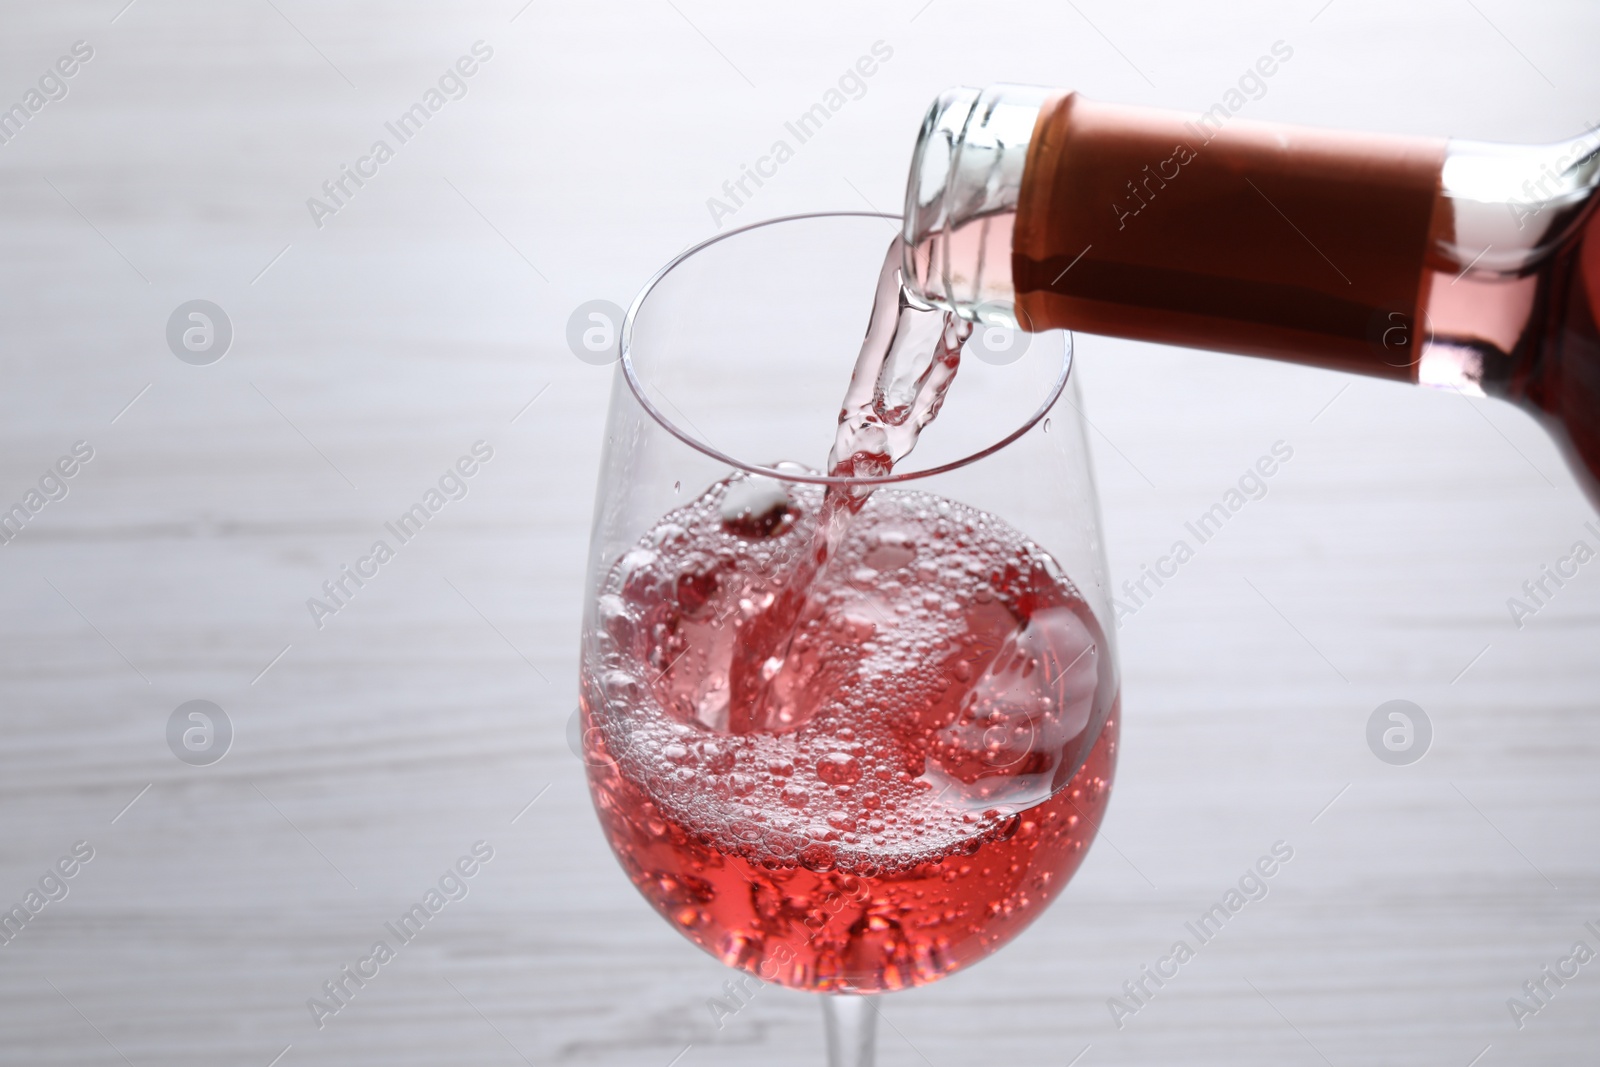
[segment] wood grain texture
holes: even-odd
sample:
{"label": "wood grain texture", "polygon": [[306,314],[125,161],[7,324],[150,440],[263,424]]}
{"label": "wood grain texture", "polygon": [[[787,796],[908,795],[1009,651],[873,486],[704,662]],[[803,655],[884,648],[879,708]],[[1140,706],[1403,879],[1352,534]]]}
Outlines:
{"label": "wood grain texture", "polygon": [[[810,997],[768,988],[719,1029],[706,1007],[727,973],[670,931],[629,887],[602,841],[564,732],[573,704],[582,570],[609,373],[576,360],[563,340],[568,314],[585,299],[626,300],[660,262],[715,229],[706,204],[880,38],[894,58],[734,216],[738,222],[799,210],[895,205],[920,110],[948,82],[1069,84],[1099,98],[1205,109],[1276,39],[1295,48],[1250,116],[1486,139],[1549,140],[1581,129],[1600,99],[1592,6],[1424,5],[1061,5],[810,5],[776,14],[725,4],[343,4],[94,0],[6,9],[0,103],[20,97],[78,39],[95,55],[0,153],[1,502],[10,504],[79,439],[95,456],[0,554],[0,904],[16,900],[79,839],[95,856],[0,954],[0,1064],[299,1065],[821,1063],[820,1019]],[[1589,964],[1519,1031],[1505,1002],[1600,920],[1600,564],[1591,563],[1519,630],[1505,600],[1588,533],[1593,514],[1532,422],[1506,407],[1288,367],[1084,337],[1078,345],[1113,572],[1134,579],[1278,440],[1294,459],[1120,629],[1126,718],[1122,764],[1104,835],[1061,901],[1018,943],[966,974],[883,1002],[883,1064],[1458,1064],[1582,1063],[1600,1040],[1600,963]],[[479,839],[496,851],[454,902],[319,1031],[306,1003]],[[305,604],[479,439],[495,453],[455,501],[320,630]],[[1271,885],[1119,1030],[1106,1005],[1278,839],[1296,852]],[[319,229],[305,206],[480,39],[495,51],[452,99]],[[222,705],[237,730],[227,758],[202,769],[175,760],[163,733],[173,708],[199,697]],[[162,333],[174,307],[196,297],[220,303],[236,330],[227,358],[203,368],[173,358]],[[1367,715],[1394,697],[1423,705],[1437,733],[1422,763],[1390,768],[1364,746]]]}

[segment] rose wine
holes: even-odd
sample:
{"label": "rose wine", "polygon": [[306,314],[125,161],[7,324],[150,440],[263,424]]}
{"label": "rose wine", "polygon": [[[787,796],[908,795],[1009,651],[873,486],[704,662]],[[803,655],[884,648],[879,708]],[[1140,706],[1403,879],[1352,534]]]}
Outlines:
{"label": "rose wine", "polygon": [[[902,252],[898,238],[888,247],[875,288],[869,324],[844,398],[828,463],[828,474],[845,479],[890,475],[896,462],[912,451],[922,430],[937,416],[958,369],[962,347],[972,326],[952,313],[910,304],[901,276]],[[872,491],[872,486],[829,486],[810,537],[809,550],[792,553],[794,563],[771,604],[737,621],[739,631],[729,672],[730,701],[737,729],[765,720],[775,673],[785,661],[785,653],[818,574],[825,568],[852,518]]]}
{"label": "rose wine", "polygon": [[1590,496],[1600,504],[1600,221],[1593,209],[1600,180],[1600,130],[1552,145],[1517,146],[1324,130],[1235,119],[1222,104],[1201,115],[1103,103],[1070,93],[1007,86],[947,92],[933,105],[916,146],[906,200],[906,280],[917,300],[971,318],[1019,323],[1026,330],[1061,328],[1304,363],[1508,399],[1525,407],[1549,428]]}
{"label": "rose wine", "polygon": [[886,486],[856,501],[810,578],[777,662],[765,664],[770,689],[757,719],[733,686],[732,673],[750,623],[792,592],[798,557],[814,558],[836,508],[817,487],[735,475],[660,520],[606,575],[582,661],[585,753],[601,823],[631,880],[666,918],[707,951],[764,979],[800,989],[880,991],[927,983],[987,955],[1033,920],[1067,883],[1096,832],[1110,789],[1118,732],[1116,683],[1105,639],[1088,607],[1051,557],[995,516],[931,494]]}
{"label": "rose wine", "polygon": [[[923,492],[852,482],[819,487],[739,474],[714,485],[694,502],[663,517],[605,576],[583,664],[586,753],[598,811],[617,856],[642,893],[689,937],[728,963],[797,989],[876,992],[931,981],[988,954],[1030,922],[1070,879],[1104,812],[1115,757],[1117,692],[1108,648],[1088,606],[1049,556],[993,515]],[[827,472],[838,478],[887,478],[937,415],[956,376],[971,322],[908,297],[898,240],[883,261],[868,327],[840,412]]]}

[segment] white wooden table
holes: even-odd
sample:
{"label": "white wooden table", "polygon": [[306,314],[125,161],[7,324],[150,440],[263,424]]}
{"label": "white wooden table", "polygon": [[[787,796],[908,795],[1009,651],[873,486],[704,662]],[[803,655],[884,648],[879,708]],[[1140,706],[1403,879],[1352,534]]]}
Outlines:
{"label": "white wooden table", "polygon": [[[893,58],[734,218],[895,203],[920,109],[947,82],[1070,84],[1101,98],[1205,109],[1278,39],[1295,49],[1250,116],[1489,139],[1556,139],[1600,118],[1593,5],[1296,3],[1115,5],[813,4],[772,13],[698,0],[591,8],[515,0],[448,5],[96,0],[7,7],[0,25],[0,104],[20,99],[81,39],[94,53],[0,150],[1,502],[9,507],[79,440],[95,454],[0,552],[0,905],[18,901],[80,840],[94,855],[0,952],[0,1062],[36,1065],[716,1064],[821,1062],[820,1022],[810,997],[768,988],[720,1030],[705,1007],[728,974],[669,930],[634,893],[605,849],[564,731],[573,705],[581,574],[609,371],[578,361],[563,340],[568,313],[585,299],[625,300],[659,262],[715,229],[706,203],[880,39]],[[1594,515],[1533,423],[1510,408],[1288,367],[1088,338],[1078,343],[1114,572],[1132,578],[1278,440],[1294,460],[1121,629],[1126,742],[1106,833],[1063,898],[1023,939],[977,969],[884,1002],[884,1064],[1565,1064],[1589,1061],[1600,1042],[1600,963],[1589,964],[1518,1030],[1506,1002],[1600,922],[1600,564],[1590,564],[1519,630],[1505,601],[1589,531]],[[480,439],[495,450],[469,486],[319,629],[305,605]],[[1119,1031],[1106,1006],[1278,840],[1295,858]],[[495,850],[453,901],[318,1030],[306,1005],[479,840]],[[223,707],[236,732],[226,759],[200,768],[175,759],[164,733],[173,709],[198,698]],[[1400,697],[1425,708],[1436,735],[1421,763],[1385,766],[1364,742],[1369,713]],[[225,359],[202,367],[175,359],[163,335],[169,314],[193,298],[222,306],[235,333]],[[373,142],[481,39],[493,52],[391,160],[361,165]],[[344,164],[370,171],[319,229],[306,203]]]}

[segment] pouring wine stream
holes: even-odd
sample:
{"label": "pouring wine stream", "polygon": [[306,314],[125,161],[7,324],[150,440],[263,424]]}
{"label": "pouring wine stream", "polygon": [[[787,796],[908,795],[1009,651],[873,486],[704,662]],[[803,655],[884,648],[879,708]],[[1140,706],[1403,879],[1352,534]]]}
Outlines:
{"label": "pouring wine stream", "polygon": [[[914,448],[922,430],[935,419],[959,368],[961,350],[973,325],[950,312],[915,305],[908,297],[901,276],[903,244],[898,237],[890,245],[879,276],[868,326],[841,408],[835,438],[828,460],[828,475],[841,478],[884,477]],[[729,727],[736,732],[747,732],[767,725],[773,680],[782,669],[811,590],[871,493],[872,486],[828,486],[817,531],[776,598],[764,609],[741,622],[730,670]]]}

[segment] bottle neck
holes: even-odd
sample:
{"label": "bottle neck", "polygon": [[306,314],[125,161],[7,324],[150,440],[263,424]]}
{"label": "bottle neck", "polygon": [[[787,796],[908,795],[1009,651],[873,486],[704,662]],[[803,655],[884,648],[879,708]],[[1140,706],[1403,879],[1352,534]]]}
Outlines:
{"label": "bottle neck", "polygon": [[1571,236],[1600,184],[1600,126],[1572,139],[1543,145],[1515,145],[1457,140],[1450,140],[1439,183],[1442,210],[1449,220],[1436,234],[1432,254],[1439,265],[1485,277],[1512,278],[1528,274]]}
{"label": "bottle neck", "polygon": [[1218,111],[1199,116],[1110,105],[1030,87],[949,90],[927,113],[915,149],[906,200],[904,282],[911,298],[976,321],[1033,329],[1064,328],[1286,359],[1416,381],[1477,387],[1500,373],[1493,348],[1428,343],[1450,327],[1462,286],[1441,297],[1441,285],[1505,283],[1534,273],[1580,224],[1600,182],[1600,130],[1555,145],[1521,146],[1352,134],[1236,120]]}
{"label": "bottle neck", "polygon": [[984,89],[954,88],[940,95],[926,115],[914,150],[905,203],[902,280],[912,300],[988,324],[1015,325],[1016,292],[1012,279],[1012,229],[1023,185],[1029,148],[1042,109],[1053,94],[1044,88],[1000,85]]}
{"label": "bottle neck", "polygon": [[1574,139],[1543,145],[1513,145],[1451,140],[1442,170],[1421,295],[1422,345],[1414,379],[1422,384],[1455,389],[1469,395],[1496,395],[1541,407],[1549,398],[1529,397],[1528,390],[1539,378],[1549,377],[1544,366],[1552,323],[1543,321],[1569,301],[1552,269],[1581,239],[1578,235],[1592,211],[1600,181],[1600,127]]}

